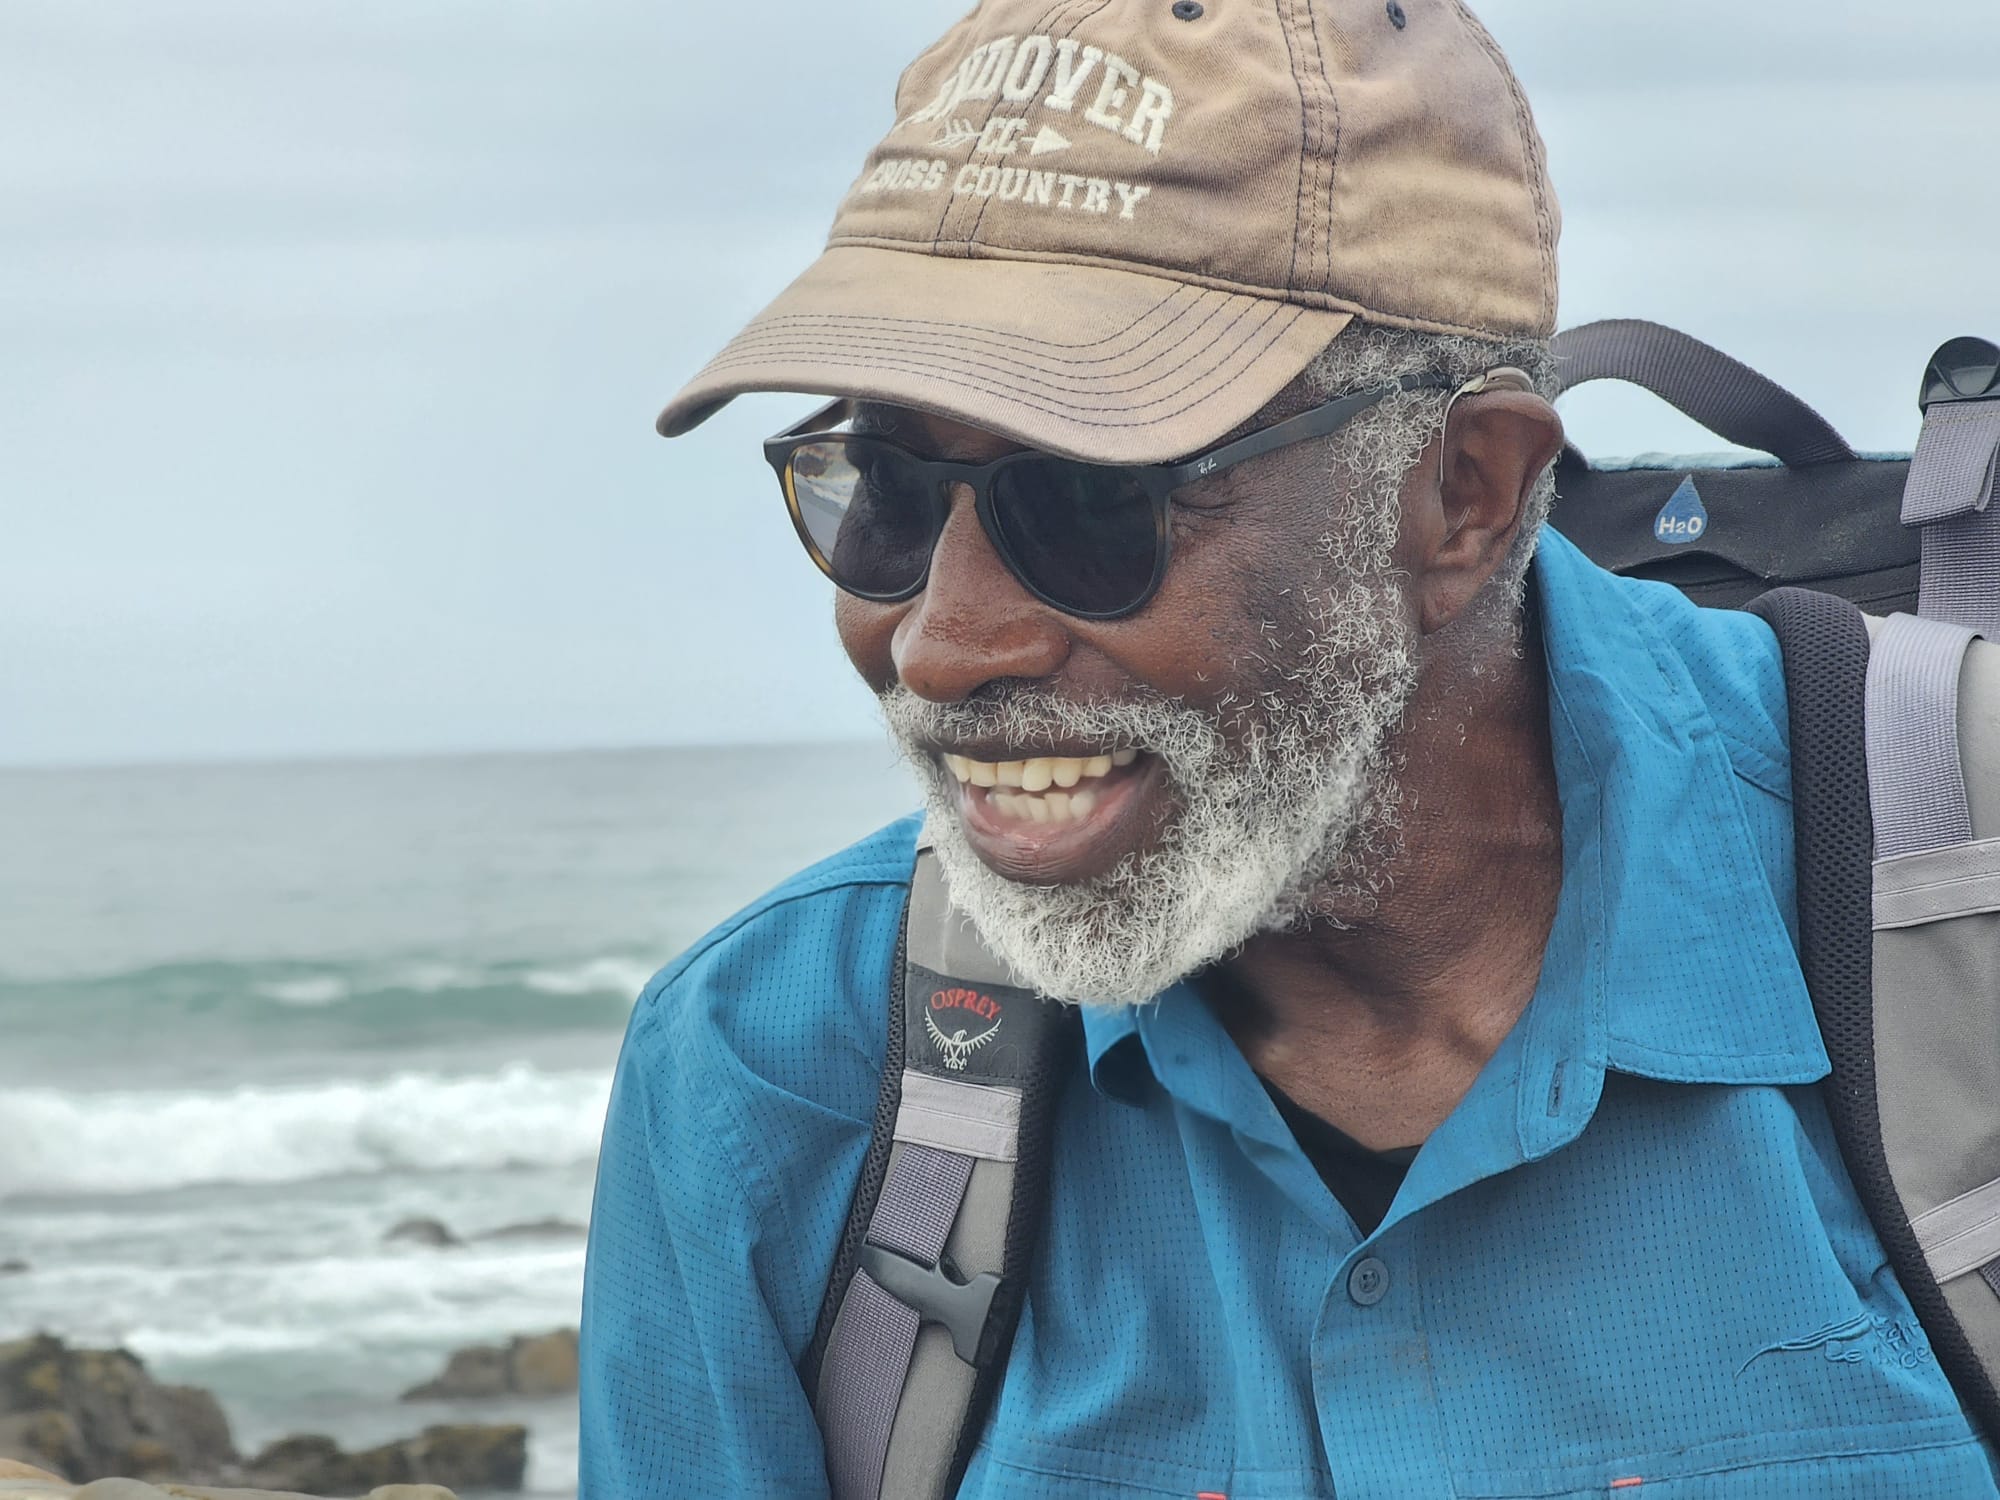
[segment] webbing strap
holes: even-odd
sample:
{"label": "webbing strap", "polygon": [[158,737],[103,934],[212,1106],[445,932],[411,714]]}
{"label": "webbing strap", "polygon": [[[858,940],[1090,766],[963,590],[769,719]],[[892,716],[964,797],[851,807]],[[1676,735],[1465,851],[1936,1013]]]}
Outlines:
{"label": "webbing strap", "polygon": [[870,1224],[867,1241],[927,1265],[937,1264],[963,1198],[973,1167],[973,1158],[925,1146],[909,1144],[896,1154]]}
{"label": "webbing strap", "polygon": [[1866,724],[1867,757],[1877,861],[1971,841],[1972,829],[1958,740],[1958,691],[1962,660],[1975,632],[1961,625],[1900,614],[1891,616],[1875,638],[1868,661]]}
{"label": "webbing strap", "polygon": [[1936,1279],[1942,1284],[1991,1263],[2000,1255],[2000,1181],[1992,1181],[1916,1216],[1911,1226]]}
{"label": "webbing strap", "polygon": [[2000,503],[2000,413],[2000,400],[1964,403],[1940,402],[1929,407],[1907,481],[1902,511],[1903,525],[1921,528],[1920,615],[1965,625],[1992,639],[2000,639]]}
{"label": "webbing strap", "polygon": [[[854,1275],[828,1350],[820,1384],[818,1416],[825,1439],[828,1471],[834,1500],[877,1500],[892,1431],[915,1351],[921,1320],[919,1313],[883,1289],[864,1268]],[[897,1150],[871,1217],[866,1241],[929,1267],[938,1264],[973,1170],[972,1157],[907,1143]]]}
{"label": "webbing strap", "polygon": [[1674,329],[1640,319],[1599,321],[1560,333],[1553,340],[1559,392],[1598,379],[1621,379],[1650,391],[1729,442],[1775,455],[1792,469],[1857,457],[1828,421],[1784,387],[1711,346]]}
{"label": "webbing strap", "polygon": [[865,1271],[856,1271],[843,1300],[839,1323],[827,1351],[827,1369],[839,1371],[839,1378],[822,1381],[816,1414],[825,1443],[828,1476],[833,1500],[874,1500],[879,1495],[882,1473],[902,1389],[920,1329],[919,1314],[884,1292]]}

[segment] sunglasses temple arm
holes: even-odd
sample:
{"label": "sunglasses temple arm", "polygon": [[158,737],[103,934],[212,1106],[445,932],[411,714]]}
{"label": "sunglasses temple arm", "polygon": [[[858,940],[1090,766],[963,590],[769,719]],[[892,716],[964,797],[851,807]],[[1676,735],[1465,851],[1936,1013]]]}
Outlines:
{"label": "sunglasses temple arm", "polygon": [[1220,449],[1164,470],[1173,488],[1186,484],[1285,446],[1331,434],[1389,396],[1417,389],[1443,389],[1447,383],[1429,375],[1410,375],[1377,389],[1349,394],[1258,431]]}

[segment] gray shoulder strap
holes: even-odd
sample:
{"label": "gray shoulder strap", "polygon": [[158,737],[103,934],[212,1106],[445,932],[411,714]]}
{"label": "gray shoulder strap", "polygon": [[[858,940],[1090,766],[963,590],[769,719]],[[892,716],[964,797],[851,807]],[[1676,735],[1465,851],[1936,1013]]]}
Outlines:
{"label": "gray shoulder strap", "polygon": [[1898,615],[1880,625],[1870,664],[1867,711],[1869,772],[1878,844],[1874,873],[1874,1040],[1884,1157],[1923,1259],[1986,1374],[2000,1377],[2000,644],[1976,640],[1969,629]]}
{"label": "gray shoulder strap", "polygon": [[1048,1126],[1069,1061],[1076,1014],[1023,990],[950,903],[934,853],[921,844],[908,899],[877,1132],[826,1300],[807,1376],[824,1441],[833,1500],[941,1500],[955,1490],[1001,1375],[1047,1196]]}

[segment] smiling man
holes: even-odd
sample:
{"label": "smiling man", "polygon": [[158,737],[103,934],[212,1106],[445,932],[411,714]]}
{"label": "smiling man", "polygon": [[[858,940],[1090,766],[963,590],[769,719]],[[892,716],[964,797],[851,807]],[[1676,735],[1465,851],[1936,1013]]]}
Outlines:
{"label": "smiling man", "polygon": [[[853,182],[824,255],[667,406],[661,431],[683,433],[736,393],[780,389],[836,398],[765,447],[805,551],[838,586],[838,632],[924,786],[928,810],[798,876],[705,938],[650,985],[633,1018],[607,1125],[585,1298],[584,1495],[919,1495],[876,1434],[820,1429],[807,1393],[817,1317],[870,1146],[920,835],[942,874],[947,930],[971,933],[1016,990],[1080,1007],[1049,1154],[1046,1227],[991,1411],[956,1487],[963,1496],[1582,1496],[1643,1487],[1708,1496],[1992,1496],[1988,1465],[1854,1196],[1813,1085],[1828,1069],[1796,958],[1784,681],[1767,627],[1605,575],[1543,526],[1562,426],[1548,402],[1558,214],[1527,105],[1492,41],[1456,0],[988,0],[904,74],[893,127]],[[942,1077],[979,1068],[1005,1017],[984,989],[945,985],[910,1043]]]}

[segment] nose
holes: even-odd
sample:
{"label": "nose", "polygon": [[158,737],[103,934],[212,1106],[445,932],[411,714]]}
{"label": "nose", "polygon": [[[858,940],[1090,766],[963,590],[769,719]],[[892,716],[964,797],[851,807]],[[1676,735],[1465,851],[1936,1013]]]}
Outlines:
{"label": "nose", "polygon": [[899,681],[921,697],[940,702],[961,701],[990,681],[1012,678],[1037,679],[1053,675],[1067,659],[1071,643],[1065,619],[1028,593],[1002,562],[979,520],[969,485],[953,485],[950,511],[934,549],[926,585],[894,627],[890,655]]}

